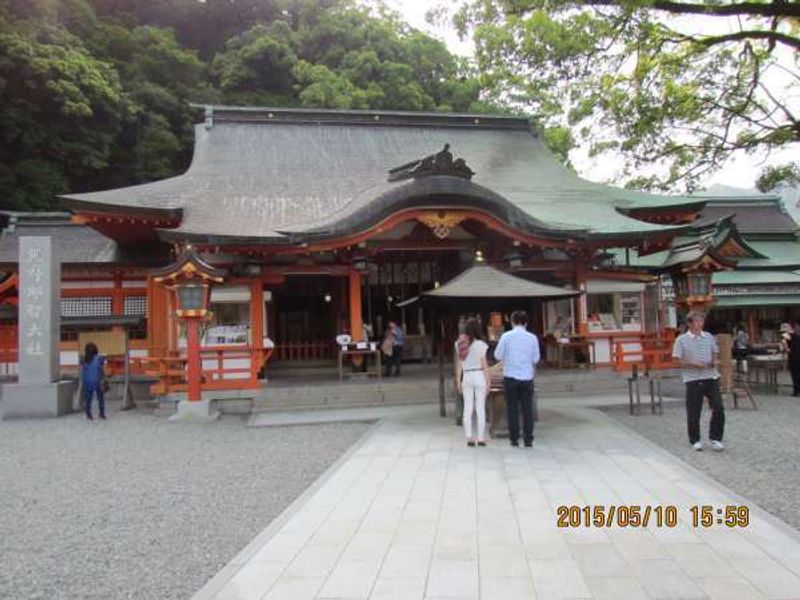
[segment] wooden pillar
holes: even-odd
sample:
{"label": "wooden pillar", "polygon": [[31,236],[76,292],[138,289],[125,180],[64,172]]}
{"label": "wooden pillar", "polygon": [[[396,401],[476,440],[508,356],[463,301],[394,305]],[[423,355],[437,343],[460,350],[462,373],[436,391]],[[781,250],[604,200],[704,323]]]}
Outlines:
{"label": "wooden pillar", "polygon": [[349,272],[349,306],[350,326],[351,336],[354,341],[364,341],[362,309],[361,274],[352,267]]}
{"label": "wooden pillar", "polygon": [[168,297],[168,290],[149,276],[147,284],[147,292],[148,320],[147,324],[148,332],[148,356],[165,356],[168,348],[168,329],[171,325],[168,312],[169,308]]}
{"label": "wooden pillar", "polygon": [[119,273],[115,273],[114,278],[112,296],[112,315],[119,316],[124,314],[124,296],[122,280],[122,275]]}
{"label": "wooden pillar", "polygon": [[588,312],[586,292],[586,287],[587,276],[585,264],[577,264],[575,272],[575,281],[576,289],[583,292],[583,293],[575,298],[575,303],[576,331],[579,336],[586,336],[588,333]]}
{"label": "wooden pillar", "polygon": [[251,336],[251,346],[253,350],[250,358],[251,362],[251,366],[250,370],[252,383],[255,384],[263,363],[263,353],[265,332],[264,329],[264,306],[263,283],[260,278],[251,282],[251,302],[250,306]]}
{"label": "wooden pillar", "polygon": [[251,310],[250,312],[252,347],[259,350],[263,348],[263,338],[265,337],[264,326],[264,306],[263,283],[259,278],[251,282]]}
{"label": "wooden pillar", "polygon": [[758,310],[755,308],[749,308],[747,311],[747,326],[749,339],[751,344],[759,342],[756,314]]}
{"label": "wooden pillar", "polygon": [[199,326],[199,318],[186,318],[187,332],[187,368],[188,382],[187,399],[190,401],[200,401],[202,396],[201,389],[202,367],[200,349]]}

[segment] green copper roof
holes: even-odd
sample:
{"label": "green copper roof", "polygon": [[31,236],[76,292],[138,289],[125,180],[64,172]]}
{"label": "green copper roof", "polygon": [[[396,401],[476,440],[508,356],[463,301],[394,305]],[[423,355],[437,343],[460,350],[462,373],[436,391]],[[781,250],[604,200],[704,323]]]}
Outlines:
{"label": "green copper roof", "polygon": [[742,296],[719,297],[716,300],[714,306],[721,308],[750,307],[777,306],[787,306],[800,305],[800,295],[740,295]]}
{"label": "green copper roof", "polygon": [[800,269],[800,242],[796,241],[747,241],[756,250],[768,258],[765,259],[743,258],[738,263],[739,268],[786,269]]}
{"label": "green copper roof", "polygon": [[733,270],[714,273],[712,281],[714,285],[745,285],[795,283],[800,283],[800,274],[790,271]]}

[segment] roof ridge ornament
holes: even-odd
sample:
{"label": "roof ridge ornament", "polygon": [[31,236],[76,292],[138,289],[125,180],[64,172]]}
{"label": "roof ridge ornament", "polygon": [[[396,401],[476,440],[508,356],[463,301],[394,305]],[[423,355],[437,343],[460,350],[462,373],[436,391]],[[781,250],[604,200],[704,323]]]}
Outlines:
{"label": "roof ridge ornament", "polygon": [[427,176],[440,175],[454,176],[470,180],[475,173],[467,165],[464,159],[460,158],[454,160],[452,154],[449,150],[450,144],[446,143],[441,151],[418,160],[412,161],[389,170],[388,181],[392,182]]}

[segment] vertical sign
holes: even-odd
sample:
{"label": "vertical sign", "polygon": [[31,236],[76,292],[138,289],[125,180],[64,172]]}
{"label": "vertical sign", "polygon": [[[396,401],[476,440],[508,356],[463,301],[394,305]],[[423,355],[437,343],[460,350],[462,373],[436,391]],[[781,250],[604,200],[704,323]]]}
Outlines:
{"label": "vertical sign", "polygon": [[50,383],[59,380],[60,302],[60,264],[56,259],[52,250],[52,241],[50,237],[22,236],[19,242],[19,331],[18,335],[19,351],[19,383],[23,384]]}

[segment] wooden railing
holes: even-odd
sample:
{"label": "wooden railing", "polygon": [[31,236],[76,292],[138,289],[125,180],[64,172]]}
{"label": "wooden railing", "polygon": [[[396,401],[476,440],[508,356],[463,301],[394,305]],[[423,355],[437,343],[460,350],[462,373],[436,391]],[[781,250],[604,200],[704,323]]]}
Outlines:
{"label": "wooden railing", "polygon": [[613,347],[612,363],[616,371],[627,371],[632,369],[635,364],[639,370],[646,370],[653,371],[674,368],[676,365],[672,355],[675,336],[673,331],[669,330],[658,334],[632,334],[628,336],[616,338]]}
{"label": "wooden railing", "polygon": [[315,342],[293,342],[277,343],[275,349],[275,360],[282,360],[297,361],[308,360],[332,359],[335,357],[334,350],[334,343],[326,341],[317,341]]}
{"label": "wooden railing", "polygon": [[[201,348],[202,374],[201,390],[252,389],[258,387],[258,373],[273,354],[273,349],[257,349],[246,347],[213,346]],[[153,395],[164,395],[176,392],[185,392],[187,388],[186,354],[162,357],[151,357],[131,359],[132,363],[140,363],[146,374],[159,380],[149,389]],[[229,364],[233,361],[243,363],[235,366]]]}
{"label": "wooden railing", "polygon": [[18,353],[17,325],[0,325],[0,376],[5,377],[11,376],[17,374]]}

